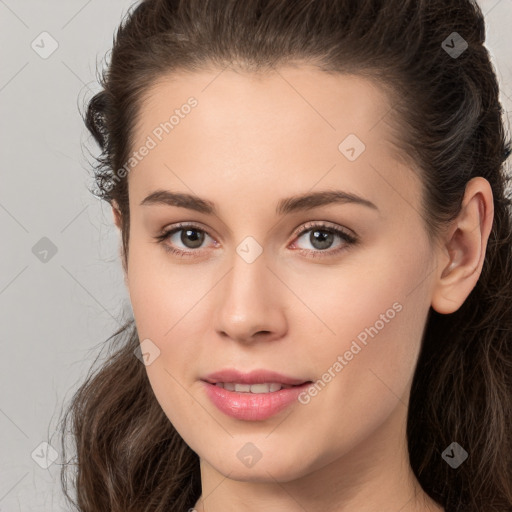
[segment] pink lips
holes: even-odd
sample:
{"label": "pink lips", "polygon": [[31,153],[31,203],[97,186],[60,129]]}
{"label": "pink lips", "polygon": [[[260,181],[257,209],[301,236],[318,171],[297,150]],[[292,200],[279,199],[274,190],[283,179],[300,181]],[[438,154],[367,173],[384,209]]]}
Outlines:
{"label": "pink lips", "polygon": [[[275,372],[264,370],[255,370],[245,374],[233,369],[227,369],[207,375],[203,380],[205,391],[210,399],[219,410],[228,415],[237,419],[251,421],[264,420],[276,414],[297,400],[299,394],[312,383],[303,379],[292,378]],[[293,387],[282,389],[278,391],[266,393],[258,393],[230,391],[216,385],[217,382],[247,384],[276,383]]]}

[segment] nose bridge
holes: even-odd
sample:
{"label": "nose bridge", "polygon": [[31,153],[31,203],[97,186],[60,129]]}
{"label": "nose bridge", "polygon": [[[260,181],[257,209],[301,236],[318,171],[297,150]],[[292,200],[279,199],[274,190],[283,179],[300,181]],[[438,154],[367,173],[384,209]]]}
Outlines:
{"label": "nose bridge", "polygon": [[279,302],[279,295],[275,293],[276,289],[275,277],[267,267],[268,260],[262,246],[257,243],[252,237],[246,237],[235,249],[231,262],[231,269],[222,281],[221,292],[217,307],[217,322],[216,329],[223,332],[233,338],[242,339],[247,339],[257,332],[262,331],[276,333],[283,329],[285,322]]}
{"label": "nose bridge", "polygon": [[263,247],[250,236],[251,240],[244,239],[235,249],[235,254],[233,254],[231,270],[226,277],[224,296],[224,304],[231,302],[231,307],[238,305],[239,309],[245,309],[250,302],[254,308],[258,307],[258,302],[268,303],[267,290],[269,278],[271,274],[267,267],[267,258],[263,251]]}

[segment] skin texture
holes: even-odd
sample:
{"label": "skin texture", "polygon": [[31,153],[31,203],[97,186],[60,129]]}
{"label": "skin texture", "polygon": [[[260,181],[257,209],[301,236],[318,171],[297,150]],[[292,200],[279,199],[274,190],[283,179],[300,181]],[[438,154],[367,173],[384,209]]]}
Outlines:
{"label": "skin texture", "polygon": [[[145,99],[135,133],[134,150],[140,147],[153,130],[192,95],[199,103],[129,172],[130,236],[126,279],[140,340],[150,339],[161,353],[146,369],[157,400],[181,436],[201,458],[202,496],[194,508],[211,512],[243,510],[379,512],[442,511],[421,489],[409,465],[405,434],[408,395],[430,306],[442,314],[457,311],[475,285],[481,271],[493,215],[492,193],[488,181],[477,177],[468,184],[461,214],[431,246],[419,211],[423,186],[412,168],[393,155],[390,127],[383,118],[392,106],[380,88],[363,77],[339,75],[334,76],[305,65],[259,75],[223,70],[183,73],[157,82]],[[213,371],[233,367],[243,371],[264,368],[315,382],[348,350],[357,336],[382,318],[395,302],[402,307],[361,349],[307,405],[296,403],[265,421],[242,421],[223,415],[203,392],[200,379]],[[354,203],[332,204],[279,216],[274,211],[279,200],[293,195],[326,190],[341,190],[359,195],[375,204],[378,210]],[[217,216],[169,205],[139,205],[146,196],[159,189],[192,194],[216,203]],[[325,250],[311,239],[306,222],[326,222],[359,237],[354,246],[335,235]],[[159,244],[155,239],[163,229],[180,222],[197,224],[206,233],[199,249],[179,231]],[[337,147],[348,134],[355,134],[367,147],[355,161],[349,161]],[[254,238],[264,251],[253,263],[246,262],[235,249],[248,235]],[[236,454],[249,441],[258,448],[262,458],[251,467],[245,467]],[[164,243],[199,255],[181,258],[164,251]],[[121,218],[114,203],[114,220],[121,229]]]}

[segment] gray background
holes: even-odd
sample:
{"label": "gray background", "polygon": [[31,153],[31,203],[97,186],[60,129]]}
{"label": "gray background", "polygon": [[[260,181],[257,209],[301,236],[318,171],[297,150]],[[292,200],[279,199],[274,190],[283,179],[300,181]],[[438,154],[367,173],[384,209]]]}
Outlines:
{"label": "gray background", "polygon": [[[55,431],[63,401],[68,400],[87,372],[96,353],[94,348],[108,337],[131,312],[119,258],[120,239],[113,225],[110,208],[87,191],[93,184],[90,164],[97,151],[81,120],[79,109],[98,89],[96,69],[101,66],[111,45],[114,30],[134,2],[125,0],[44,0],[0,0],[0,31],[2,70],[0,77],[1,161],[0,201],[0,227],[2,238],[0,257],[0,312],[2,321],[0,372],[0,512],[66,510],[60,487],[59,458],[46,469],[35,461],[45,461],[48,450],[40,443],[48,442],[59,452],[60,444]],[[501,85],[502,104],[509,113],[512,109],[512,0],[479,0],[487,19],[487,41]],[[57,50],[46,59],[39,54],[51,48],[51,40],[40,33],[47,31],[58,44]],[[56,254],[39,252],[49,248],[45,236],[56,249]],[[31,45],[39,44],[37,54]]]}

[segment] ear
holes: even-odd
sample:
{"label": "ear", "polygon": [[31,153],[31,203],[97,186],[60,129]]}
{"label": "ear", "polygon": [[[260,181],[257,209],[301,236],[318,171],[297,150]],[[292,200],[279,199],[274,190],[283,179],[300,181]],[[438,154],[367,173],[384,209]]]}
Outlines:
{"label": "ear", "polygon": [[468,182],[459,215],[450,226],[443,238],[438,259],[439,274],[434,285],[432,300],[432,306],[438,313],[449,314],[457,311],[464,302],[476,284],[481,273],[486,251],[488,238],[491,231],[494,214],[494,207],[492,190],[488,181],[481,177],[475,177]]}
{"label": "ear", "polygon": [[120,209],[117,202],[113,199],[111,204],[115,226],[116,225],[120,230],[122,226],[122,219]]}
{"label": "ear", "polygon": [[[112,200],[112,210],[113,214],[114,222],[118,229],[122,232],[122,217],[120,209],[118,203],[114,200]],[[120,256],[123,268],[125,285],[128,286],[128,276],[125,258],[123,249],[121,243],[120,252]]]}

